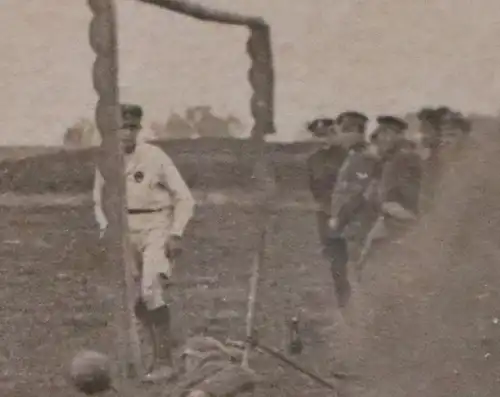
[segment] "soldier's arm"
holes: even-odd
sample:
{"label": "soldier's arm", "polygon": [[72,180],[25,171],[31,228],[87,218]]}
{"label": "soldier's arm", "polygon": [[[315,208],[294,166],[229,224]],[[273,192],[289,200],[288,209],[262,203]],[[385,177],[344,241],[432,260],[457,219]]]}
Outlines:
{"label": "soldier's arm", "polygon": [[387,163],[384,167],[382,172],[380,184],[379,189],[379,198],[382,203],[390,201],[400,201],[396,197],[398,194],[398,189],[399,189],[401,173],[397,166],[397,162],[393,160]]}
{"label": "soldier's arm", "polygon": [[422,166],[421,161],[417,154],[413,152],[401,153],[392,161],[387,164],[383,171],[381,187],[380,191],[382,204],[386,208],[393,207],[397,204],[407,211],[417,212],[420,190],[420,185],[422,174]]}
{"label": "soldier's arm", "polygon": [[102,208],[102,191],[104,184],[104,180],[98,168],[96,168],[95,173],[93,193],[94,208],[94,212],[95,218],[100,227],[101,235],[107,227],[108,223]]}
{"label": "soldier's arm", "polygon": [[322,200],[324,193],[324,187],[323,178],[319,175],[316,165],[316,152],[308,158],[307,163],[308,180],[309,184],[309,188],[314,199],[318,202]]}
{"label": "soldier's arm", "polygon": [[195,205],[195,201],[189,188],[175,165],[171,159],[167,154],[162,153],[161,162],[161,181],[164,186],[171,194],[173,201],[173,221],[171,227],[171,234],[177,236],[182,236],[187,225],[193,216]]}

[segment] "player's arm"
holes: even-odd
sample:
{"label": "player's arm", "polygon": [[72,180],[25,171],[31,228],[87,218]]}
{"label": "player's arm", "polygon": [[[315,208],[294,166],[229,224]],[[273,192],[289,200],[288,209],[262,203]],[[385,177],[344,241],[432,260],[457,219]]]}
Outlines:
{"label": "player's arm", "polygon": [[93,193],[94,209],[94,213],[96,221],[99,225],[101,237],[104,233],[107,227],[108,223],[102,208],[102,192],[104,184],[104,179],[101,174],[98,168],[96,168],[95,173]]}
{"label": "player's arm", "polygon": [[170,192],[173,202],[173,221],[171,227],[171,235],[179,237],[183,235],[185,229],[194,214],[195,202],[190,190],[177,168],[171,159],[167,154],[162,153],[161,162],[161,181],[165,188]]}

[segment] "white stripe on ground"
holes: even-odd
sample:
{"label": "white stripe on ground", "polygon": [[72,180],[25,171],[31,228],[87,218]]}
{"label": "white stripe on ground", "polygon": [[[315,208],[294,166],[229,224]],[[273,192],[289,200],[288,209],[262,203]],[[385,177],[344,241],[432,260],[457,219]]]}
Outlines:
{"label": "white stripe on ground", "polygon": [[[0,194],[0,206],[7,207],[33,207],[56,206],[78,207],[92,205],[92,196],[90,193],[72,194],[50,193],[25,195],[12,193]],[[244,207],[250,207],[256,204],[258,197],[256,194],[251,194],[240,192],[208,192],[193,191],[198,206],[211,205],[228,205],[232,204]],[[279,209],[289,209],[314,210],[316,206],[310,197],[302,192],[292,194],[278,194],[273,202],[272,207]]]}

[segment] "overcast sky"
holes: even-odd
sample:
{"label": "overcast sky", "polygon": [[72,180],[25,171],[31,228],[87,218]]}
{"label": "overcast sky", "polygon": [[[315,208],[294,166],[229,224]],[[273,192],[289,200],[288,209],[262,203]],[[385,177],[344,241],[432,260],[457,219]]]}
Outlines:
{"label": "overcast sky", "polygon": [[[332,115],[346,109],[357,108],[373,115],[379,112],[403,112],[427,104],[446,103],[464,110],[496,114],[500,106],[500,0],[205,0],[203,3],[266,16],[272,27],[275,56],[277,125],[281,137],[291,139],[306,118],[321,115]],[[86,0],[0,0],[1,50],[0,64],[1,80],[0,98],[3,120],[0,145],[19,144],[60,144],[65,129],[80,117],[92,117],[95,98],[90,78],[93,56],[88,44],[87,33],[90,16]],[[123,100],[142,103],[146,112],[146,122],[165,121],[172,110],[181,110],[191,104],[210,104],[222,115],[233,113],[245,121],[249,120],[249,90],[246,80],[248,61],[244,54],[246,30],[201,23],[129,0],[116,0],[119,11],[120,69],[121,96]]]}

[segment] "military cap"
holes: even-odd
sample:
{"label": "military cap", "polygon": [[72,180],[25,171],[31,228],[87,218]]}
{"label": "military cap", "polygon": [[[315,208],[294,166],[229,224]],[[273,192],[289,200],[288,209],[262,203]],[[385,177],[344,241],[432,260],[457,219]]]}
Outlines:
{"label": "military cap", "polygon": [[123,118],[127,118],[142,119],[143,115],[143,110],[141,106],[134,104],[121,104],[121,110],[122,116]]}
{"label": "military cap", "polygon": [[404,120],[398,117],[392,116],[384,116],[386,115],[377,117],[377,123],[380,125],[391,127],[401,133],[405,131],[408,127],[408,123]]}
{"label": "military cap", "polygon": [[436,114],[437,117],[440,118],[446,117],[452,113],[454,112],[448,107],[446,106],[440,106],[435,110]]}
{"label": "military cap", "polygon": [[359,122],[361,124],[365,124],[368,122],[369,118],[365,115],[359,112],[353,111],[346,111],[341,113],[337,116],[336,123],[341,123],[346,120],[350,120]]}
{"label": "military cap", "polygon": [[423,108],[417,115],[418,120],[421,122],[427,122],[429,123],[436,128],[439,128],[439,125],[442,117],[441,117],[436,109],[428,108]]}
{"label": "military cap", "polygon": [[417,118],[421,121],[426,120],[430,120],[435,117],[436,117],[437,113],[436,109],[428,108],[422,108],[417,114]]}
{"label": "military cap", "polygon": [[334,124],[335,120],[331,118],[319,118],[312,121],[307,124],[307,130],[316,136],[320,137],[324,135],[324,131],[321,131],[322,129],[327,128],[331,128]]}

